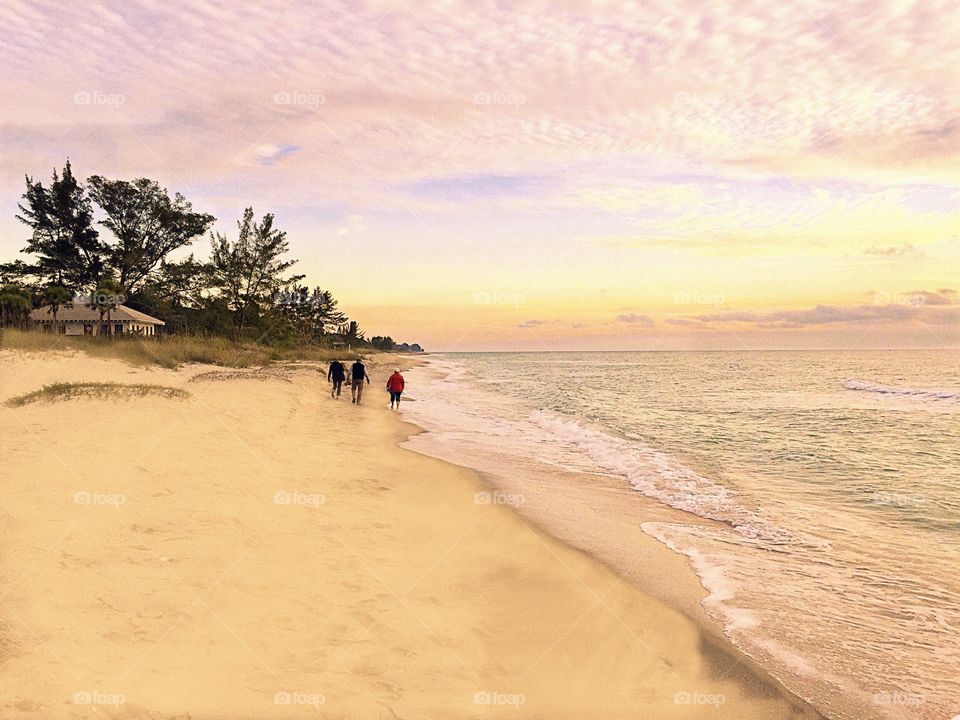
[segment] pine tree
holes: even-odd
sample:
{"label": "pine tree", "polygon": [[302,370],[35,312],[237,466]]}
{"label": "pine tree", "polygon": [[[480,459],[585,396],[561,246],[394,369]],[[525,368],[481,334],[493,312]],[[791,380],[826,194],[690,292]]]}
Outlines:
{"label": "pine tree", "polygon": [[60,176],[55,169],[50,187],[44,187],[42,183],[26,177],[26,192],[23,197],[25,202],[17,205],[20,211],[16,218],[31,228],[32,233],[27,245],[22,251],[37,258],[33,265],[19,264],[20,272],[75,291],[86,288],[100,276],[104,262],[104,248],[93,225],[93,215],[89,197],[73,175],[71,165],[68,159]]}

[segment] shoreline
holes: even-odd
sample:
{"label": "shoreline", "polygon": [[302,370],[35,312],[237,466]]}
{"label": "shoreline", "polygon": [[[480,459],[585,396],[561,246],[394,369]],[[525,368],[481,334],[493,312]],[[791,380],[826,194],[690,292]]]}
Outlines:
{"label": "shoreline", "polygon": [[[525,496],[525,501],[508,506],[517,515],[574,549],[601,563],[646,594],[680,612],[700,629],[704,641],[721,655],[733,659],[749,673],[766,681],[779,692],[811,708],[824,717],[839,720],[846,717],[879,718],[885,717],[875,708],[868,708],[837,691],[829,697],[830,709],[819,706],[815,699],[803,697],[787,685],[767,662],[748,654],[727,635],[725,623],[705,608],[714,592],[703,584],[690,558],[642,529],[645,524],[681,522],[687,525],[710,525],[716,522],[669,506],[634,489],[625,478],[606,474],[591,474],[550,466],[544,473],[530,467],[527,475],[514,475],[481,469],[440,449],[439,442],[430,443],[431,430],[408,420],[418,429],[403,445],[415,451],[449,462],[474,472],[486,485],[489,491],[509,497]],[[421,367],[433,375],[439,371],[430,368],[426,358],[410,358],[410,367]]]}
{"label": "shoreline", "polygon": [[476,473],[398,446],[417,434],[416,426],[389,415],[377,390],[382,370],[375,368],[366,404],[359,408],[331,400],[317,368],[302,365],[259,375],[197,365],[172,372],[80,357],[21,356],[1,358],[0,400],[57,381],[147,381],[189,389],[191,399],[84,399],[0,409],[4,438],[4,457],[11,479],[4,515],[0,577],[3,583],[0,690],[8,717],[80,718],[89,715],[91,704],[135,718],[304,717],[419,717],[632,718],[641,710],[662,718],[817,718],[820,714],[737,661],[686,617],[641,590],[592,556],[575,549],[505,507],[475,502],[484,482]]}

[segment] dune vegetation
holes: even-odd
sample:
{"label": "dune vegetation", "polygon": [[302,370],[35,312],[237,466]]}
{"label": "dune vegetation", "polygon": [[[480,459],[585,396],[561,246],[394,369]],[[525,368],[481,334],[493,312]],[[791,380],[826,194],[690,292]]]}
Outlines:
{"label": "dune vegetation", "polygon": [[118,399],[128,399],[134,397],[152,396],[173,399],[185,399],[190,397],[190,393],[180,388],[150,384],[126,384],[106,382],[78,382],[76,383],[57,383],[43,387],[39,390],[8,399],[5,404],[10,407],[21,407],[36,402],[49,402],[79,398]]}

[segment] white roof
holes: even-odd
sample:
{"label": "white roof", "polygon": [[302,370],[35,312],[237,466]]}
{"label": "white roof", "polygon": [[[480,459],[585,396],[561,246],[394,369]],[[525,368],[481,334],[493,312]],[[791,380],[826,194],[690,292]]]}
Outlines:
{"label": "white roof", "polygon": [[[71,308],[62,307],[58,310],[57,317],[58,321],[77,322],[100,322],[100,314],[98,310],[87,307],[81,302],[75,302]],[[166,325],[163,321],[123,305],[119,306],[111,310],[110,316],[111,322],[129,322],[147,325]],[[31,320],[43,322],[53,322],[53,317],[49,310],[49,306],[45,306],[31,312]]]}

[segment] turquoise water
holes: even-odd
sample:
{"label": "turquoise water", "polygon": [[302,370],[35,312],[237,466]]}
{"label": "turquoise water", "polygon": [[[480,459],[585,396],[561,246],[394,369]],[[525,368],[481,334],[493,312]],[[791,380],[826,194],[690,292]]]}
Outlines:
{"label": "turquoise water", "polygon": [[828,707],[836,693],[854,697],[873,717],[950,718],[960,711],[960,586],[960,353],[945,351],[856,352],[575,353],[449,354],[431,362],[443,378],[423,384],[412,417],[430,429],[449,428],[470,439],[469,451],[527,458],[621,476],[635,490],[693,515],[690,523],[646,523],[643,530],[689,558],[710,594],[704,604],[736,644],[765,663],[794,688]]}

